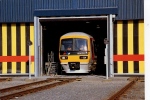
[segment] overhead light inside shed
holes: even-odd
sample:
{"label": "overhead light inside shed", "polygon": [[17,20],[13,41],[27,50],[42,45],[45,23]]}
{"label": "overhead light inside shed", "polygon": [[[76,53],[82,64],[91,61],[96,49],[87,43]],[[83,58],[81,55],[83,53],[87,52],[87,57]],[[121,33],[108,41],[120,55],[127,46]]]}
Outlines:
{"label": "overhead light inside shed", "polygon": [[98,24],[96,28],[100,28],[100,26]]}

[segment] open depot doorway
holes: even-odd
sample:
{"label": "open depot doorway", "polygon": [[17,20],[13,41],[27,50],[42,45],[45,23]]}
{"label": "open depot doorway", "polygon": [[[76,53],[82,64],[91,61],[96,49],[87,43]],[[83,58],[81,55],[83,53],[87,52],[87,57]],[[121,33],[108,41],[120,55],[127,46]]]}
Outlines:
{"label": "open depot doorway", "polygon": [[[115,18],[115,15],[112,15],[117,13],[117,8],[110,8],[108,9],[90,9],[94,11],[100,10],[101,11],[102,11],[101,13],[108,13],[107,15],[103,16],[84,16],[79,17],[79,16],[74,17],[37,17],[40,16],[51,16],[56,14],[52,11],[54,10],[48,10],[49,13],[43,13],[48,11],[45,11],[37,10],[34,15],[34,33],[35,41],[34,39],[35,45],[34,44],[35,50],[35,57],[34,55],[35,62],[35,66],[34,64],[35,70],[35,77],[44,75],[43,74],[43,64],[45,60],[43,60],[43,58],[46,53],[45,52],[43,56],[43,34],[44,30],[49,34],[53,36],[48,36],[46,37],[50,39],[52,38],[55,39],[52,37],[58,38],[56,39],[58,40],[53,42],[58,42],[59,40],[58,36],[59,37],[67,32],[74,31],[81,31],[90,34],[90,35],[94,33],[92,32],[95,32],[94,36],[92,37],[97,38],[96,40],[102,41],[103,44],[105,42],[103,40],[106,36],[108,41],[106,47],[107,48],[106,51],[107,56],[106,59],[106,68],[103,69],[106,69],[106,77],[112,77],[114,76],[113,65],[113,18]],[[74,13],[71,12],[72,10],[69,11],[69,13],[68,12],[63,15],[78,14],[85,14],[82,12],[85,11],[89,12],[88,13],[84,13],[87,15],[91,14],[90,10],[86,9],[83,9],[83,11],[82,10],[73,10]],[[104,30],[106,28],[105,32],[103,29],[102,33],[99,30],[98,32],[98,27],[100,30],[100,27],[103,27]],[[100,66],[98,71],[105,72]],[[103,33],[103,35],[99,36],[103,38],[100,38],[97,36],[96,35],[102,34]],[[101,20],[104,20],[104,24],[103,22],[100,26],[98,24],[103,21]],[[49,45],[47,40],[44,45]],[[53,29],[53,32],[58,34],[57,36],[55,33],[55,35],[51,32]],[[61,28],[62,30],[62,32],[58,32]],[[58,12],[63,11],[61,10],[55,11]],[[61,13],[57,13],[58,15],[59,16],[60,16]],[[103,12],[103,11],[108,10],[108,12]],[[98,13],[100,14],[100,12],[95,12],[93,13]],[[66,26],[70,28],[65,29]],[[87,26],[89,23],[90,28]],[[95,29],[95,28],[95,26],[96,24],[97,29]],[[68,11],[69,10],[62,10],[64,11]],[[56,53],[55,56],[59,54],[57,53]],[[57,60],[58,55],[55,59]],[[54,31],[54,29],[57,30],[57,31]],[[51,42],[54,44],[56,43]],[[48,28],[45,27],[48,26]],[[45,34],[44,38],[46,36]],[[93,23],[95,24],[91,24],[92,23]],[[51,28],[49,27],[52,26]],[[49,30],[52,29],[51,31]],[[100,55],[99,57],[101,58]],[[102,58],[104,59],[103,56]],[[56,27],[55,25],[56,23]],[[107,36],[106,34],[107,32]],[[103,52],[102,54],[104,54]],[[53,13],[50,13],[51,12]],[[106,23],[108,24],[105,24]],[[78,27],[79,26],[81,27]]]}
{"label": "open depot doorway", "polygon": [[[89,9],[91,8],[79,9],[38,9],[34,10],[34,38],[35,38],[34,42],[35,46],[34,44],[35,53],[34,57],[35,63],[34,68],[35,66],[35,77],[40,76],[42,76],[43,72],[42,73],[43,65],[43,45],[42,38],[43,40],[42,20],[47,22],[50,21],[67,21],[68,24],[70,20],[71,21],[88,21],[89,19],[92,20],[98,21],[102,19],[107,19],[107,39],[108,41],[106,46],[107,50],[106,65],[106,77],[112,77],[114,76],[113,65],[113,17],[114,19],[116,14],[117,16],[118,12],[118,7],[105,7],[101,8],[95,8]],[[79,25],[80,26],[78,22],[77,26],[73,27],[75,28]],[[89,34],[91,30],[88,30]],[[74,30],[77,31],[81,31],[79,30]],[[65,33],[61,33],[59,34],[63,34]],[[71,29],[73,28],[72,26]],[[98,25],[97,27],[99,27]],[[73,31],[72,29],[71,31]],[[66,32],[65,30],[64,32]],[[63,16],[65,17],[62,17]]]}
{"label": "open depot doorway", "polygon": [[[59,40],[62,35],[69,32],[84,32],[94,37],[95,41],[97,45],[97,51],[98,49],[97,56],[97,65],[96,69],[95,74],[104,75],[105,75],[106,69],[106,67],[104,63],[105,49],[104,38],[107,38],[107,20],[106,18],[102,18],[98,20],[90,20],[86,19],[82,20],[71,20],[67,21],[61,20],[42,20],[40,21],[42,28],[42,45],[43,49],[42,51],[43,55],[42,53],[43,57],[42,68],[42,73],[45,74],[45,70],[44,65],[46,61],[47,63],[48,56],[47,56],[52,50],[54,53],[54,61],[58,63],[59,63]],[[59,66],[57,73],[60,74],[61,74],[61,69],[59,65],[58,68]]]}

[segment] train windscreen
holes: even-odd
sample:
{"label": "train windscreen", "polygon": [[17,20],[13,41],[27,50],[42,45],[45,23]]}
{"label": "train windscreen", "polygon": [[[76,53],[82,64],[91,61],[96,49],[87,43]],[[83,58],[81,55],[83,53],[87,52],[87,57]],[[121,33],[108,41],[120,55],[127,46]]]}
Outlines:
{"label": "train windscreen", "polygon": [[76,38],[69,38],[67,39],[63,39],[61,40],[61,44],[60,51],[87,51],[87,40],[86,39]]}

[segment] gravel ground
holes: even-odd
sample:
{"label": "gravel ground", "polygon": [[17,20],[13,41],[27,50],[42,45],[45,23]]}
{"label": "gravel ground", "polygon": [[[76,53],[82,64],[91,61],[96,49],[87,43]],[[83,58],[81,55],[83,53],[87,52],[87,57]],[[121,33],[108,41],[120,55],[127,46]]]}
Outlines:
{"label": "gravel ground", "polygon": [[[30,94],[27,95],[22,97],[16,97],[16,99],[21,100],[105,100],[115,93],[128,83],[130,82],[126,80],[129,77],[115,77],[107,79],[106,80],[104,76],[100,76],[95,75],[91,76],[68,76],[71,77],[75,77],[82,78],[82,80],[81,81],[77,81],[67,84],[62,85],[54,88],[45,90]],[[69,77],[67,76],[60,76],[63,77]],[[51,78],[49,77],[48,77],[46,78]]]}
{"label": "gravel ground", "polygon": [[[82,76],[54,76],[56,77],[48,76],[36,78],[33,77],[30,81],[28,78],[29,77],[13,77],[12,81],[10,81],[0,82],[0,89],[18,85],[23,84],[29,83],[35,81],[43,80],[47,78],[61,78],[59,77],[66,78],[73,78],[75,77],[82,78],[81,81],[76,81],[72,83],[67,84],[49,89],[34,93],[21,97],[16,97],[16,99],[21,100],[107,100],[108,98],[119,90],[128,83],[130,82],[126,80],[129,78],[127,77],[115,77],[107,79],[106,80],[104,76],[99,76],[95,75],[91,76],[85,75],[86,76],[80,75]],[[134,86],[123,95],[120,99],[121,100],[144,100],[145,98],[144,86],[145,82],[137,82]]]}
{"label": "gravel ground", "polygon": [[34,78],[31,80],[30,81],[28,77],[14,77],[13,76],[12,81],[8,81],[0,82],[0,89],[6,88],[19,85],[24,84],[30,83],[34,81],[43,80],[47,78],[42,78],[36,79],[38,78]]}

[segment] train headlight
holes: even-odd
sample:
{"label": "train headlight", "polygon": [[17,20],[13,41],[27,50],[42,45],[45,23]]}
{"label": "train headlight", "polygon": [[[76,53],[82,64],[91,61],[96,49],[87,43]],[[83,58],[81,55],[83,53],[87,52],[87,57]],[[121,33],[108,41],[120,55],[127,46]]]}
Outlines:
{"label": "train headlight", "polygon": [[88,56],[80,56],[80,59],[88,59]]}
{"label": "train headlight", "polygon": [[63,60],[68,59],[68,57],[66,56],[61,56],[62,61]]}

